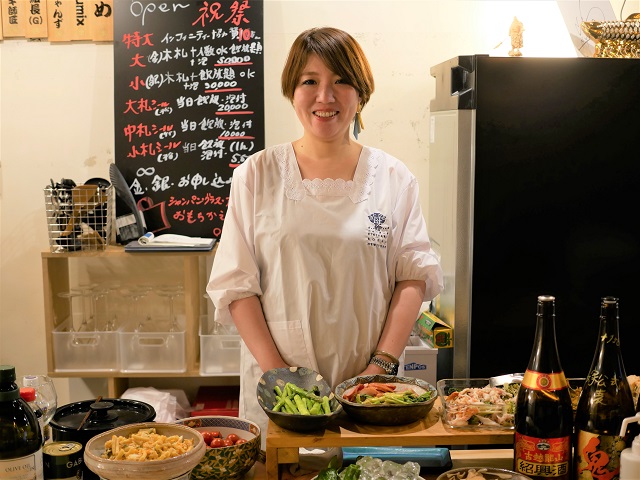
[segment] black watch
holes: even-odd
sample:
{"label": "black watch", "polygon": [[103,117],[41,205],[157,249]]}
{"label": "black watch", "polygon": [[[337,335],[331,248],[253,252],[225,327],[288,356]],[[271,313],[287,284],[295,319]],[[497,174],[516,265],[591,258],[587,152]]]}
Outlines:
{"label": "black watch", "polygon": [[397,375],[399,366],[398,364],[380,358],[376,356],[372,356],[368,364],[373,364],[378,366],[384,369],[385,373],[389,375]]}

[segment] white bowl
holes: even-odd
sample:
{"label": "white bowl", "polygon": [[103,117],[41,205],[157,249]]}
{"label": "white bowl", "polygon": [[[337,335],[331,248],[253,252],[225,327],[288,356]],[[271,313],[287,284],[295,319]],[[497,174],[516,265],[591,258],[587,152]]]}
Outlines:
{"label": "white bowl", "polygon": [[[149,422],[145,422],[118,427],[93,437],[85,446],[84,461],[89,469],[104,480],[123,480],[127,479],[146,480],[187,480],[192,469],[198,464],[205,453],[206,447],[202,435],[197,431],[189,427],[177,424]],[[126,437],[145,428],[155,428],[157,433],[169,436],[174,435],[181,435],[185,439],[193,439],[194,443],[193,449],[188,452],[178,456],[164,460],[143,461],[121,460],[110,460],[100,457],[105,451],[105,444],[114,435]]]}

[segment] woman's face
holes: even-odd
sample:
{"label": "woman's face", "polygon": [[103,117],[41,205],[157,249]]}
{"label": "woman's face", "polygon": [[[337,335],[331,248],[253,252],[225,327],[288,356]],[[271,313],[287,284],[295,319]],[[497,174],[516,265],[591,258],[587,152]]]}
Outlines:
{"label": "woman's face", "polygon": [[345,83],[338,75],[331,71],[316,54],[312,54],[309,58],[294,92],[293,103],[297,115],[305,130],[305,134],[315,136],[322,140],[329,140],[341,138],[349,135],[349,127],[358,107],[359,97],[355,88]]}

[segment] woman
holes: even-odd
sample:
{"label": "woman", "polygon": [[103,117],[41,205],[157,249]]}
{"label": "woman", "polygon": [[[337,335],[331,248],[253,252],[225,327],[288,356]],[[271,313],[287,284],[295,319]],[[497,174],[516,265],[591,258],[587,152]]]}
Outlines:
{"label": "woman", "polygon": [[290,143],[273,146],[249,157],[234,173],[227,212],[207,291],[215,306],[218,321],[228,321],[229,312],[242,338],[240,416],[259,423],[266,437],[267,418],[256,401],[256,385],[263,372],[277,367],[304,366],[319,371],[332,387],[353,376],[397,371],[397,359],[403,351],[423,302],[432,299],[442,290],[442,272],[431,246],[420,207],[416,179],[400,161],[382,151],[356,142],[349,134],[352,120],[356,137],[362,124],[360,113],[375,88],[369,65],[359,44],[346,32],[333,28],[313,28],[300,34],[292,46],[282,74],[282,92],[291,102],[304,129],[302,137]]}

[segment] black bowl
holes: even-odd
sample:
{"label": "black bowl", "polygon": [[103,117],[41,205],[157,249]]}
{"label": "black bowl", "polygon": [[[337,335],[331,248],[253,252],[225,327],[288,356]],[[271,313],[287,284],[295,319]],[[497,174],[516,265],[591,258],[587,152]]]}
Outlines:
{"label": "black bowl", "polygon": [[[318,372],[304,367],[275,368],[264,373],[257,384],[257,398],[260,405],[270,419],[277,425],[288,430],[299,432],[305,432],[323,429],[341,413],[342,407],[335,397],[329,385]],[[276,403],[276,393],[274,389],[278,385],[282,390],[288,381],[305,390],[311,390],[314,386],[318,387],[320,396],[328,396],[332,414],[314,415],[291,414],[279,411],[272,411],[273,407]]]}
{"label": "black bowl", "polygon": [[[438,395],[434,386],[420,379],[411,377],[401,377],[389,375],[372,375],[355,377],[341,383],[335,389],[335,395],[349,417],[357,423],[388,426],[405,425],[426,417],[432,408]],[[344,394],[357,385],[366,383],[396,383],[410,386],[419,393],[426,391],[431,392],[431,398],[427,401],[407,405],[389,404],[372,405],[350,402],[344,398]]]}

